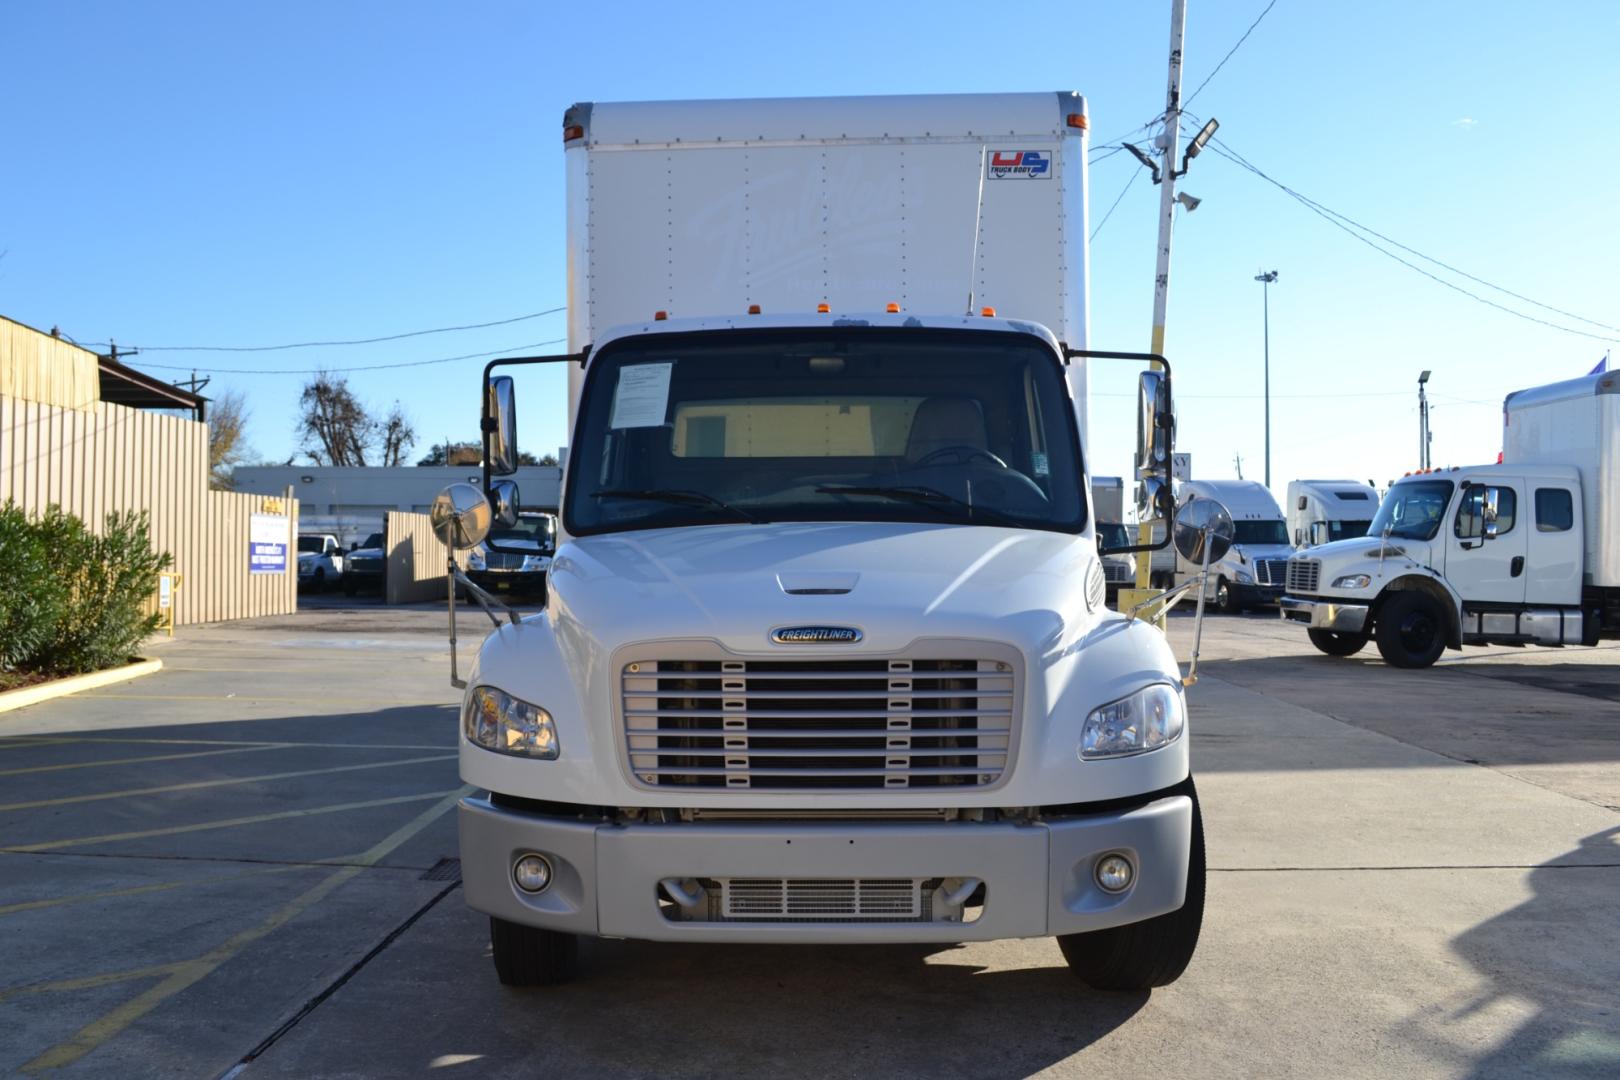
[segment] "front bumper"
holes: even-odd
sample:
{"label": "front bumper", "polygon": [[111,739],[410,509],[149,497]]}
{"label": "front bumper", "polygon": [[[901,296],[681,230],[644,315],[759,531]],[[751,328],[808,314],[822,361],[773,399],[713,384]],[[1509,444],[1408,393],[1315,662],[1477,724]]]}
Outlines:
{"label": "front bumper", "polygon": [[546,586],[547,571],[531,571],[467,570],[464,575],[481,589],[492,594],[505,592],[529,594],[542,592]]}
{"label": "front bumper", "polygon": [[[947,942],[1070,934],[1132,923],[1177,910],[1185,900],[1193,811],[1191,796],[1172,794],[1133,808],[1026,824],[835,822],[616,824],[537,814],[496,806],[487,795],[462,799],[459,810],[461,867],[467,903],[472,909],[510,921],[578,934],[651,940],[792,943]],[[661,880],[894,878],[976,878],[984,883],[983,909],[972,923],[941,917],[931,921],[671,920],[658,902]],[[1137,866],[1136,882],[1122,895],[1107,894],[1094,883],[1093,868],[1102,855],[1123,851]],[[522,893],[511,880],[514,861],[529,851],[545,855],[554,867],[553,884],[539,896]]]}
{"label": "front bumper", "polygon": [[1344,633],[1361,633],[1365,629],[1370,609],[1368,604],[1335,599],[1283,596],[1279,603],[1281,617],[1286,620],[1306,623],[1309,627]]}
{"label": "front bumper", "polygon": [[1245,584],[1228,581],[1228,588],[1242,606],[1258,606],[1276,603],[1281,599],[1283,591],[1282,586]]}

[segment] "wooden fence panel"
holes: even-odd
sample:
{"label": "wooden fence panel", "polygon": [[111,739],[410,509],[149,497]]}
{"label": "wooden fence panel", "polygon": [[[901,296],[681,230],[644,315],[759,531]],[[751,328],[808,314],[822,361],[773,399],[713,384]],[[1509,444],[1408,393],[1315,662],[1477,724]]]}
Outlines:
{"label": "wooden fence panel", "polygon": [[154,548],[170,553],[184,583],[174,597],[176,626],[296,611],[296,554],[297,502],[290,497],[267,500],[289,518],[287,572],[255,575],[248,570],[250,516],[265,509],[267,496],[208,490],[208,427],[195,421],[97,401],[86,408],[69,408],[0,394],[0,504],[9,499],[33,514],[55,503],[99,531],[110,512],[147,511]]}

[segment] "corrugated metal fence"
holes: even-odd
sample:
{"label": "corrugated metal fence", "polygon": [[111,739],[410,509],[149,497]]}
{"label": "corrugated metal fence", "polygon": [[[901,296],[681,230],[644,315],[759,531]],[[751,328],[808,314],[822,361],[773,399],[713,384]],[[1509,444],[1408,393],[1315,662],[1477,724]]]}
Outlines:
{"label": "corrugated metal fence", "polygon": [[[280,498],[208,490],[208,437],[206,424],[94,400],[77,409],[6,396],[0,396],[0,504],[9,499],[33,513],[55,503],[98,530],[109,513],[126,510],[149,512],[154,547],[170,553],[183,580],[174,600],[176,625],[288,613],[296,610],[296,562],[297,500]],[[249,533],[253,516],[266,513],[287,517],[287,570],[279,574],[249,572]]]}
{"label": "corrugated metal fence", "polygon": [[[428,514],[389,511],[386,515],[385,536],[387,553],[385,591],[385,601],[390,604],[411,603],[427,601],[445,601],[447,596],[447,547],[434,535]],[[464,564],[464,557],[458,555],[458,563]]]}

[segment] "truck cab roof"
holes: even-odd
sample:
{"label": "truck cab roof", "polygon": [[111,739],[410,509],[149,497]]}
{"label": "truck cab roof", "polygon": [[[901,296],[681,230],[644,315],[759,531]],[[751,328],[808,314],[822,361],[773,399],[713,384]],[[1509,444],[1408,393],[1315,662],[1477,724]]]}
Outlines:
{"label": "truck cab roof", "polygon": [[1203,480],[1182,482],[1178,489],[1178,503],[1197,495],[1212,498],[1223,505],[1234,520],[1283,520],[1283,515],[1267,487],[1256,481],[1234,480]]}
{"label": "truck cab roof", "polygon": [[837,329],[852,327],[955,329],[1023,334],[1038,337],[1056,351],[1061,351],[1061,345],[1051,330],[1037,323],[1002,317],[877,312],[815,313],[812,306],[799,313],[750,315],[744,314],[655,319],[612,327],[592,345],[593,353],[622,338],[645,335],[764,329],[804,330]]}
{"label": "truck cab roof", "polygon": [[1410,474],[1395,481],[1396,485],[1434,479],[1441,480],[1480,482],[1495,477],[1557,480],[1575,482],[1579,480],[1579,470],[1571,465],[1526,465],[1510,464],[1492,464],[1464,467],[1439,468]]}

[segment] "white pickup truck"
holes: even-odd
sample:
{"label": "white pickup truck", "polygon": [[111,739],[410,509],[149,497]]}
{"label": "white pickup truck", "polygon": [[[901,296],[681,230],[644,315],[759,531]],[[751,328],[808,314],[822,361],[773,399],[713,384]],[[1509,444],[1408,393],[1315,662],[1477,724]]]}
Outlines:
{"label": "white pickup truck", "polygon": [[[940,942],[1055,935],[1075,972],[1095,987],[1140,989],[1176,980],[1196,946],[1204,898],[1204,851],[1182,678],[1162,632],[1107,610],[1085,465],[1087,362],[1129,355],[1086,352],[1086,107],[1078,94],[1035,94],[577,105],[566,113],[571,354],[492,361],[484,375],[485,492],[455,484],[435,502],[435,526],[462,549],[515,512],[515,448],[513,375],[566,365],[572,430],[549,594],[543,612],[497,624],[464,684],[460,776],[481,791],[459,806],[465,900],[490,918],[494,967],[507,984],[553,983],[573,975],[579,934],[715,944]],[[1167,369],[1142,374],[1140,467],[1168,489],[1171,418]]]}
{"label": "white pickup truck", "polygon": [[297,574],[299,587],[320,591],[337,585],[343,575],[344,557],[340,542],[335,534],[299,534],[297,542]]}
{"label": "white pickup truck", "polygon": [[1352,655],[1372,639],[1387,662],[1400,667],[1429,667],[1449,648],[1471,645],[1590,645],[1605,637],[1620,636],[1620,521],[1606,501],[1620,486],[1620,375],[1608,373],[1518,392],[1505,400],[1504,463],[1445,470],[1425,470],[1402,478],[1389,488],[1365,537],[1326,544],[1298,554],[1289,562],[1287,594],[1281,602],[1283,617],[1306,624],[1313,645],[1331,655]]}

